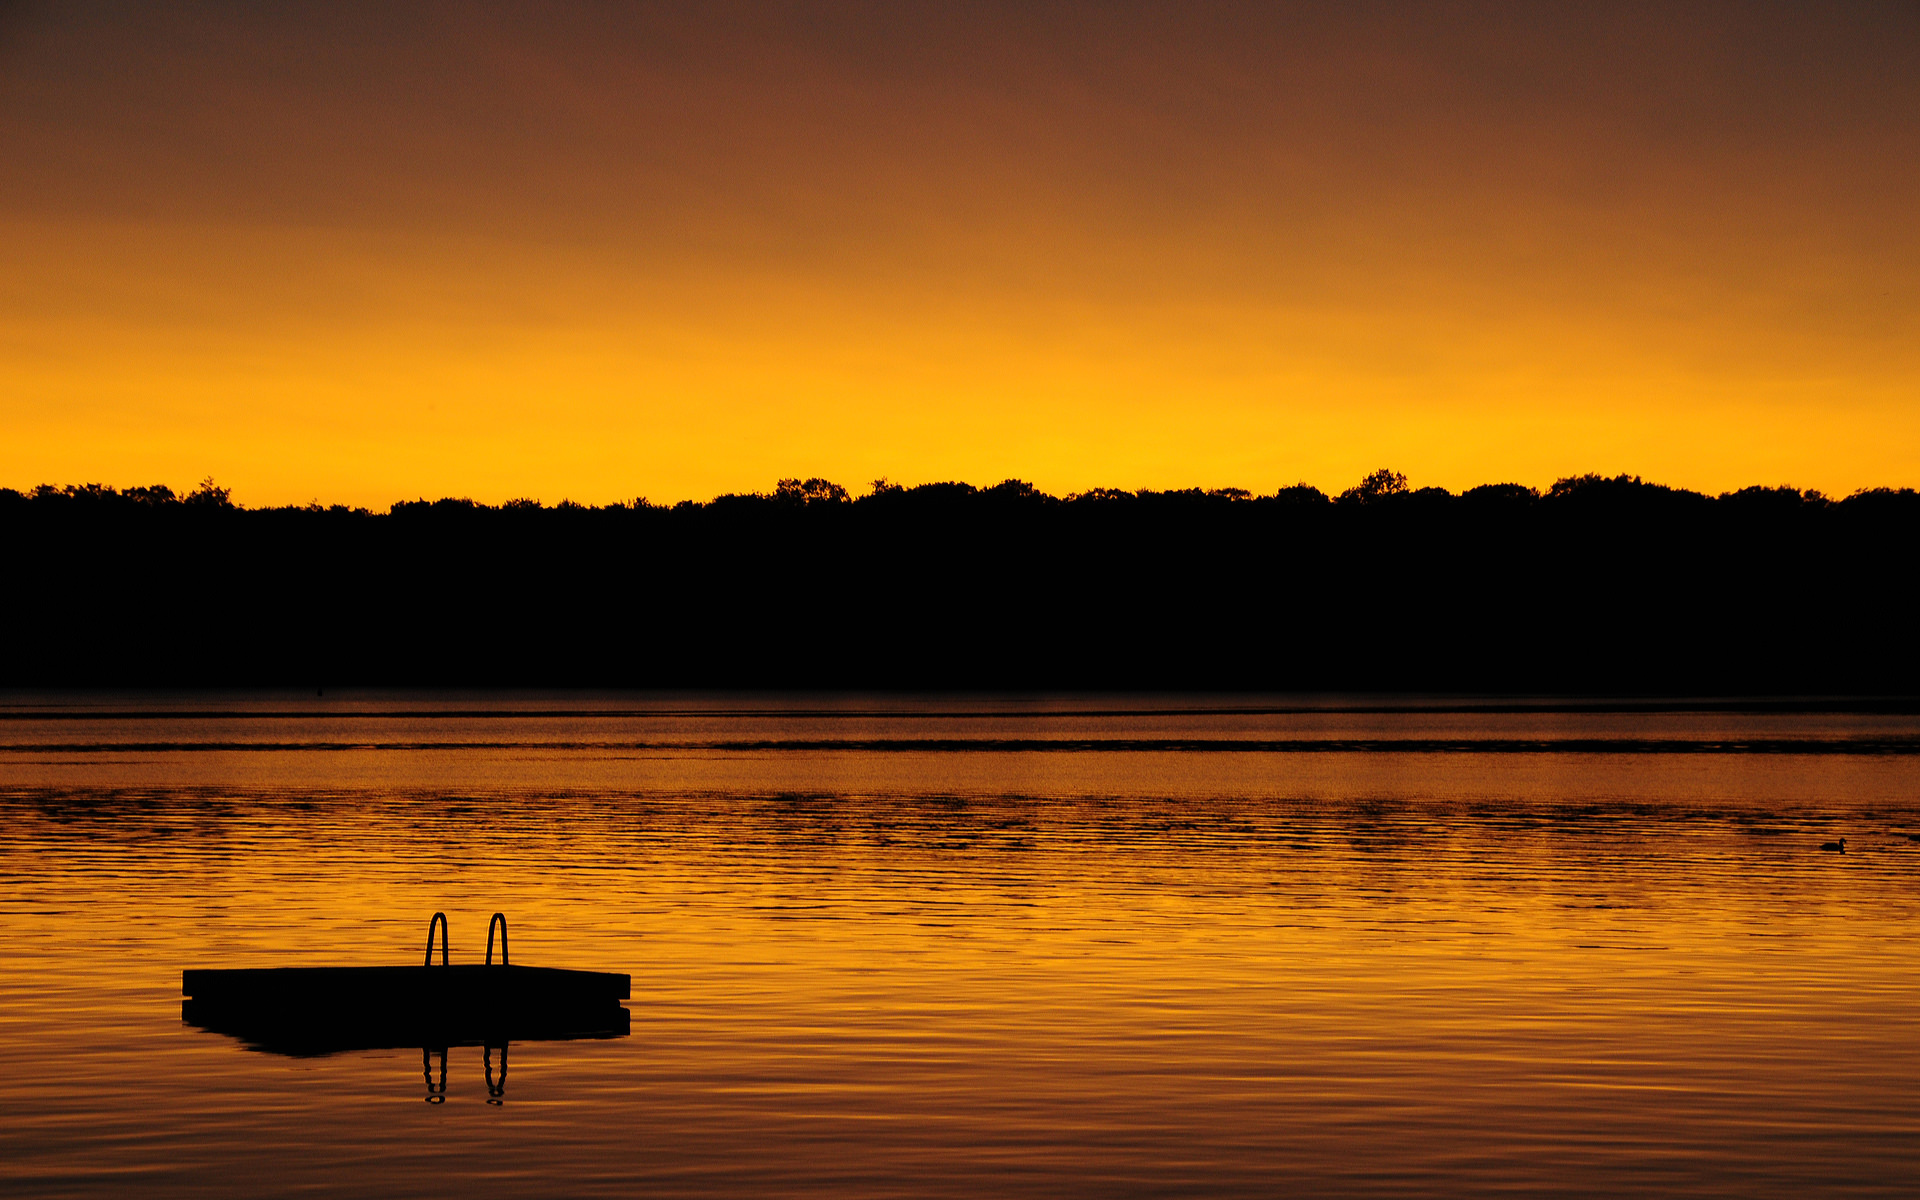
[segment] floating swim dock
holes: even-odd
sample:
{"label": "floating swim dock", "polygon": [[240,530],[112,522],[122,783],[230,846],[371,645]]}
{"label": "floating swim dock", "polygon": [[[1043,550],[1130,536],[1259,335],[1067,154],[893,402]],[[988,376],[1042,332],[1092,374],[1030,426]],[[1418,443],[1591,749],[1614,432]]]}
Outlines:
{"label": "floating swim dock", "polygon": [[[489,925],[486,961],[482,964],[451,965],[445,915],[437,912],[430,923],[426,959],[422,966],[291,967],[183,970],[183,1018],[188,1024],[239,1038],[257,1048],[292,1054],[324,1054],[353,1049],[502,1045],[510,1041],[621,1037],[630,1033],[631,1014],[620,1002],[630,998],[631,975],[570,969],[508,965],[505,915],[496,913]],[[495,928],[500,934],[500,963],[492,963]],[[436,931],[439,935],[440,963],[432,962]]]}

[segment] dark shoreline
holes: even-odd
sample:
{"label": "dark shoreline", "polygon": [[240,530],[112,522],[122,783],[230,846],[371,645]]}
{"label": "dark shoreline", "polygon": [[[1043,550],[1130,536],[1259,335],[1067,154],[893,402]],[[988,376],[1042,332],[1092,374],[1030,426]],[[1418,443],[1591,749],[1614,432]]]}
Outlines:
{"label": "dark shoreline", "polygon": [[940,691],[1148,691],[1547,694],[1659,705],[1684,696],[1768,705],[1787,695],[1907,698],[1920,690],[1920,627],[1914,590],[1920,494],[1882,489],[1836,500],[1783,488],[1707,496],[1625,478],[1582,477],[1539,495],[1525,488],[1350,492],[1335,500],[1306,487],[1257,498],[1240,492],[1096,493],[1059,500],[1018,484],[881,490],[857,500],[798,481],[778,493],[672,506],[484,506],[462,501],[404,504],[383,515],[341,508],[240,510],[219,495],[76,489],[0,493],[0,537],[11,568],[0,611],[10,635],[0,658],[0,687],[502,686]]}

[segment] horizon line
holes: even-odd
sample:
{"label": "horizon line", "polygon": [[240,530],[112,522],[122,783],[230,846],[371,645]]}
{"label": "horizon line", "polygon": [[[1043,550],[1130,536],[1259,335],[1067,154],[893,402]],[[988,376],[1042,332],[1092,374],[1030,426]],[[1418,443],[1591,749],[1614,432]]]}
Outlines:
{"label": "horizon line", "polygon": [[[821,477],[779,479],[771,491],[721,492],[705,500],[686,498],[656,503],[643,494],[598,504],[576,502],[567,496],[551,504],[525,495],[494,503],[452,494],[429,499],[424,494],[392,501],[384,512],[391,514],[407,508],[447,504],[492,511],[522,510],[657,511],[706,507],[723,502],[782,501],[806,504],[852,504],[891,496],[938,491],[952,494],[1015,497],[1053,503],[1182,497],[1227,502],[1291,499],[1332,503],[1420,496],[1457,498],[1488,492],[1515,499],[1555,497],[1601,484],[1715,501],[1753,494],[1791,495],[1808,504],[1836,503],[1859,496],[1914,493],[1912,486],[1870,485],[1840,496],[1786,484],[1754,484],[1716,493],[1646,480],[1640,475],[1623,472],[1610,476],[1595,472],[1560,477],[1546,489],[1511,481],[1482,483],[1456,492],[1440,486],[1412,487],[1406,475],[1382,467],[1337,494],[1303,481],[1259,493],[1243,487],[1123,488],[1101,486],[1063,494],[1050,493],[1014,476],[983,487],[961,480],[936,480],[904,485],[883,476],[869,482],[867,492],[856,495],[841,485]],[[255,512],[312,511],[381,514],[381,510],[359,505],[320,502],[248,505],[233,500],[231,491],[207,475],[193,490],[183,492],[161,482],[123,487],[95,482],[61,485],[42,483],[24,489],[0,485],[0,502],[90,498],[129,501],[150,505],[197,504]]]}

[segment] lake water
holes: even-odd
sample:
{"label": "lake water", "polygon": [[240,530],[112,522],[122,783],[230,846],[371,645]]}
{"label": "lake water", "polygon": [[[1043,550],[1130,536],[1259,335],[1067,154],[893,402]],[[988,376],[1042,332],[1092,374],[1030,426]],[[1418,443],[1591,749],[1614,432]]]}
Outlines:
{"label": "lake water", "polygon": [[[1914,1195],[1920,1176],[1920,718],[1895,711],[1638,711],[1253,697],[875,699],[869,696],[259,695],[0,697],[0,1189],[10,1196],[633,1196]],[[450,915],[455,961],[480,961],[489,913],[508,914],[514,962],[631,972],[630,1037],[512,1044],[507,1053],[460,1046],[440,1057],[409,1048],[294,1059],[182,1023],[182,968],[419,961],[433,911]]]}

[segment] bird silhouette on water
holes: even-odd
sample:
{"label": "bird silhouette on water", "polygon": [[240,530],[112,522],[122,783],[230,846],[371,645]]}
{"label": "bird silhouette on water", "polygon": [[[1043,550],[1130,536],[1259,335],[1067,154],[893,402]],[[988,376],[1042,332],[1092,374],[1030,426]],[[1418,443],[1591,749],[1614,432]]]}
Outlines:
{"label": "bird silhouette on water", "polygon": [[1846,848],[1846,839],[1843,837],[1835,841],[1827,842],[1822,844],[1820,848],[1822,851],[1844,853]]}

